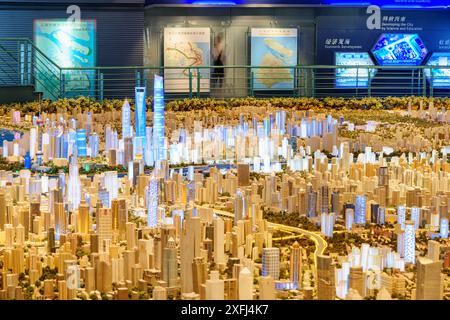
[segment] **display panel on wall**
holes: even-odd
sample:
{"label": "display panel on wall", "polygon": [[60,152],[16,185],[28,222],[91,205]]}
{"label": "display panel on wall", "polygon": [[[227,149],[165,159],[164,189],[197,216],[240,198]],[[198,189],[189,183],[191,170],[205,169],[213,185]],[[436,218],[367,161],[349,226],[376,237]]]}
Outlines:
{"label": "display panel on wall", "polygon": [[441,66],[446,68],[441,68],[425,69],[425,73],[427,77],[432,83],[433,87],[438,88],[446,88],[446,89],[450,88],[450,52],[438,52],[432,54],[430,58],[426,64],[428,66]]}
{"label": "display panel on wall", "polygon": [[251,66],[277,67],[275,68],[252,68],[253,86],[254,90],[294,90],[295,69],[286,67],[293,67],[297,65],[297,29],[293,28],[251,28]]}
{"label": "display panel on wall", "polygon": [[399,33],[395,34],[387,34],[387,33],[380,36],[372,50],[373,55],[380,65],[391,65],[395,66],[406,65],[420,65],[426,56],[428,51],[418,34],[403,34]]}
{"label": "display panel on wall", "polygon": [[210,88],[210,68],[196,68],[210,65],[210,28],[164,28],[164,67],[178,67],[171,69],[165,69],[164,73],[165,89],[166,92],[189,92],[191,86],[193,92],[198,92],[198,84],[200,81],[200,92],[209,92]]}
{"label": "display panel on wall", "polygon": [[[96,20],[87,20],[75,22],[64,20],[34,20],[34,38],[35,44],[44,54],[61,68],[88,68],[95,67],[96,63]],[[68,96],[76,96],[80,95],[91,96],[95,94],[95,71],[91,70],[73,70],[64,73],[65,77],[65,89]],[[44,98],[49,96],[49,88],[46,84],[56,71],[51,65],[46,64],[47,67],[35,68],[40,70],[40,72],[36,71],[36,91],[44,92]],[[36,64],[45,63],[42,61],[35,61]]]}
{"label": "display panel on wall", "polygon": [[[336,68],[335,86],[338,88],[367,88],[369,84],[369,72],[371,80],[376,75],[376,69],[360,68]],[[335,64],[338,66],[368,66],[375,65],[367,52],[335,52]]]}

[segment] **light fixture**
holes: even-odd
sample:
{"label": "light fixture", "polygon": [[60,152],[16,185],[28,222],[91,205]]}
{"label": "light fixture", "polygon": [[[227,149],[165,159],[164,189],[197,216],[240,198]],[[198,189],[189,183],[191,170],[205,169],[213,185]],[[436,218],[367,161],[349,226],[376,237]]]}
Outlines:
{"label": "light fixture", "polygon": [[232,1],[211,1],[205,0],[207,1],[193,1],[192,4],[195,5],[214,6],[235,6],[236,4],[236,2]]}

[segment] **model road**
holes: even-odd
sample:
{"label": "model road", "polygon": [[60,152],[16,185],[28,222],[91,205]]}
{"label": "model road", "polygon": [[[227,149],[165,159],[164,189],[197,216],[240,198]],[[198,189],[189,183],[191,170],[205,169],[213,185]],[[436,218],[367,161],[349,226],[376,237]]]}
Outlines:
{"label": "model road", "polygon": [[[316,248],[314,254],[315,259],[314,260],[315,267],[317,263],[317,255],[323,255],[328,245],[326,241],[320,234],[296,227],[280,224],[269,222],[268,221],[268,225],[274,229],[279,231],[304,235],[310,238],[315,244]],[[229,218],[234,218],[234,214],[229,212],[208,207],[204,206],[196,206],[198,207],[208,209],[213,209],[215,214]]]}

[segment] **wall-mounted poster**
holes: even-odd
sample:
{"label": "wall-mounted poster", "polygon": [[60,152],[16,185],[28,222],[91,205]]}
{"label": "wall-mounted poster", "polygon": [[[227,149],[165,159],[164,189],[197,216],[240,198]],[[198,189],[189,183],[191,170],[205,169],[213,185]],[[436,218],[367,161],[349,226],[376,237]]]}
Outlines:
{"label": "wall-mounted poster", "polygon": [[210,28],[164,28],[164,67],[178,67],[171,69],[169,68],[164,71],[165,92],[189,92],[190,86],[189,78],[192,77],[191,87],[194,93],[198,91],[198,77],[200,77],[200,92],[209,92],[210,88],[210,68],[197,69],[196,67],[210,66]]}
{"label": "wall-mounted poster", "polygon": [[[44,54],[61,68],[88,68],[95,67],[96,63],[96,24],[95,20],[86,20],[78,22],[73,22],[65,20],[34,20],[34,39],[36,47],[41,50]],[[68,96],[80,96],[78,95],[90,96],[94,95],[95,89],[95,71],[91,70],[72,70],[74,71],[64,72],[65,78],[65,90]],[[52,87],[49,82],[54,78],[55,69],[41,58],[35,57],[36,73],[36,90],[44,93],[44,97],[53,98],[51,91]]]}
{"label": "wall-mounted poster", "polygon": [[[367,88],[369,83],[369,71],[370,73],[370,78],[374,77],[377,69],[357,68],[337,68],[336,71],[335,86],[338,88]],[[367,52],[336,52],[336,57],[335,62],[336,66],[368,66],[375,65]]]}
{"label": "wall-mounted poster", "polygon": [[430,58],[426,64],[428,66],[440,66],[444,68],[424,69],[425,73],[430,82],[432,82],[433,87],[438,88],[450,88],[450,52],[437,52],[432,54]]}
{"label": "wall-mounted poster", "polygon": [[278,67],[276,68],[256,68],[252,69],[253,77],[253,90],[294,90],[294,82],[295,72],[294,68],[282,68],[285,67],[295,67],[297,64],[297,29],[293,28],[251,28],[251,66]]}

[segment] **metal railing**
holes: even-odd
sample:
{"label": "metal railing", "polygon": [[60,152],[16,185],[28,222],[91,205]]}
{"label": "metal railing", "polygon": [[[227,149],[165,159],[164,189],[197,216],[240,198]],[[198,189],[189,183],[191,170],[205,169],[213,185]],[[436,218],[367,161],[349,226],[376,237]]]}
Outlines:
{"label": "metal railing", "polygon": [[[317,98],[328,97],[374,97],[397,96],[450,96],[450,67],[423,66],[308,66],[271,67],[263,66],[223,66],[223,77],[217,67],[118,67],[78,68],[61,68],[63,85],[62,96],[73,97],[82,95],[94,97],[98,99],[134,97],[134,86],[147,86],[147,95],[152,96],[154,74],[164,77],[166,100],[189,98],[216,98],[223,99],[237,97],[313,97]],[[77,73],[84,74],[90,82],[89,90],[75,78],[69,76]]]}
{"label": "metal railing", "polygon": [[413,95],[435,97],[450,96],[450,66],[334,66],[324,65],[302,66],[225,66],[155,67],[149,66],[75,68],[64,68],[59,66],[40,50],[27,38],[0,38],[0,86],[15,85],[34,85],[36,91],[44,92],[44,98],[53,100],[81,96],[88,96],[99,100],[117,98],[134,97],[134,87],[139,86],[147,86],[147,96],[153,95],[153,81],[155,73],[164,77],[165,99],[170,100],[188,98],[216,98],[221,99],[250,96],[255,97],[363,97],[408,96]]}
{"label": "metal railing", "polygon": [[55,100],[62,97],[60,88],[61,80],[61,69],[44,53],[36,47],[33,44],[28,38],[0,38],[0,86],[34,86],[36,92],[43,92],[45,98]]}

